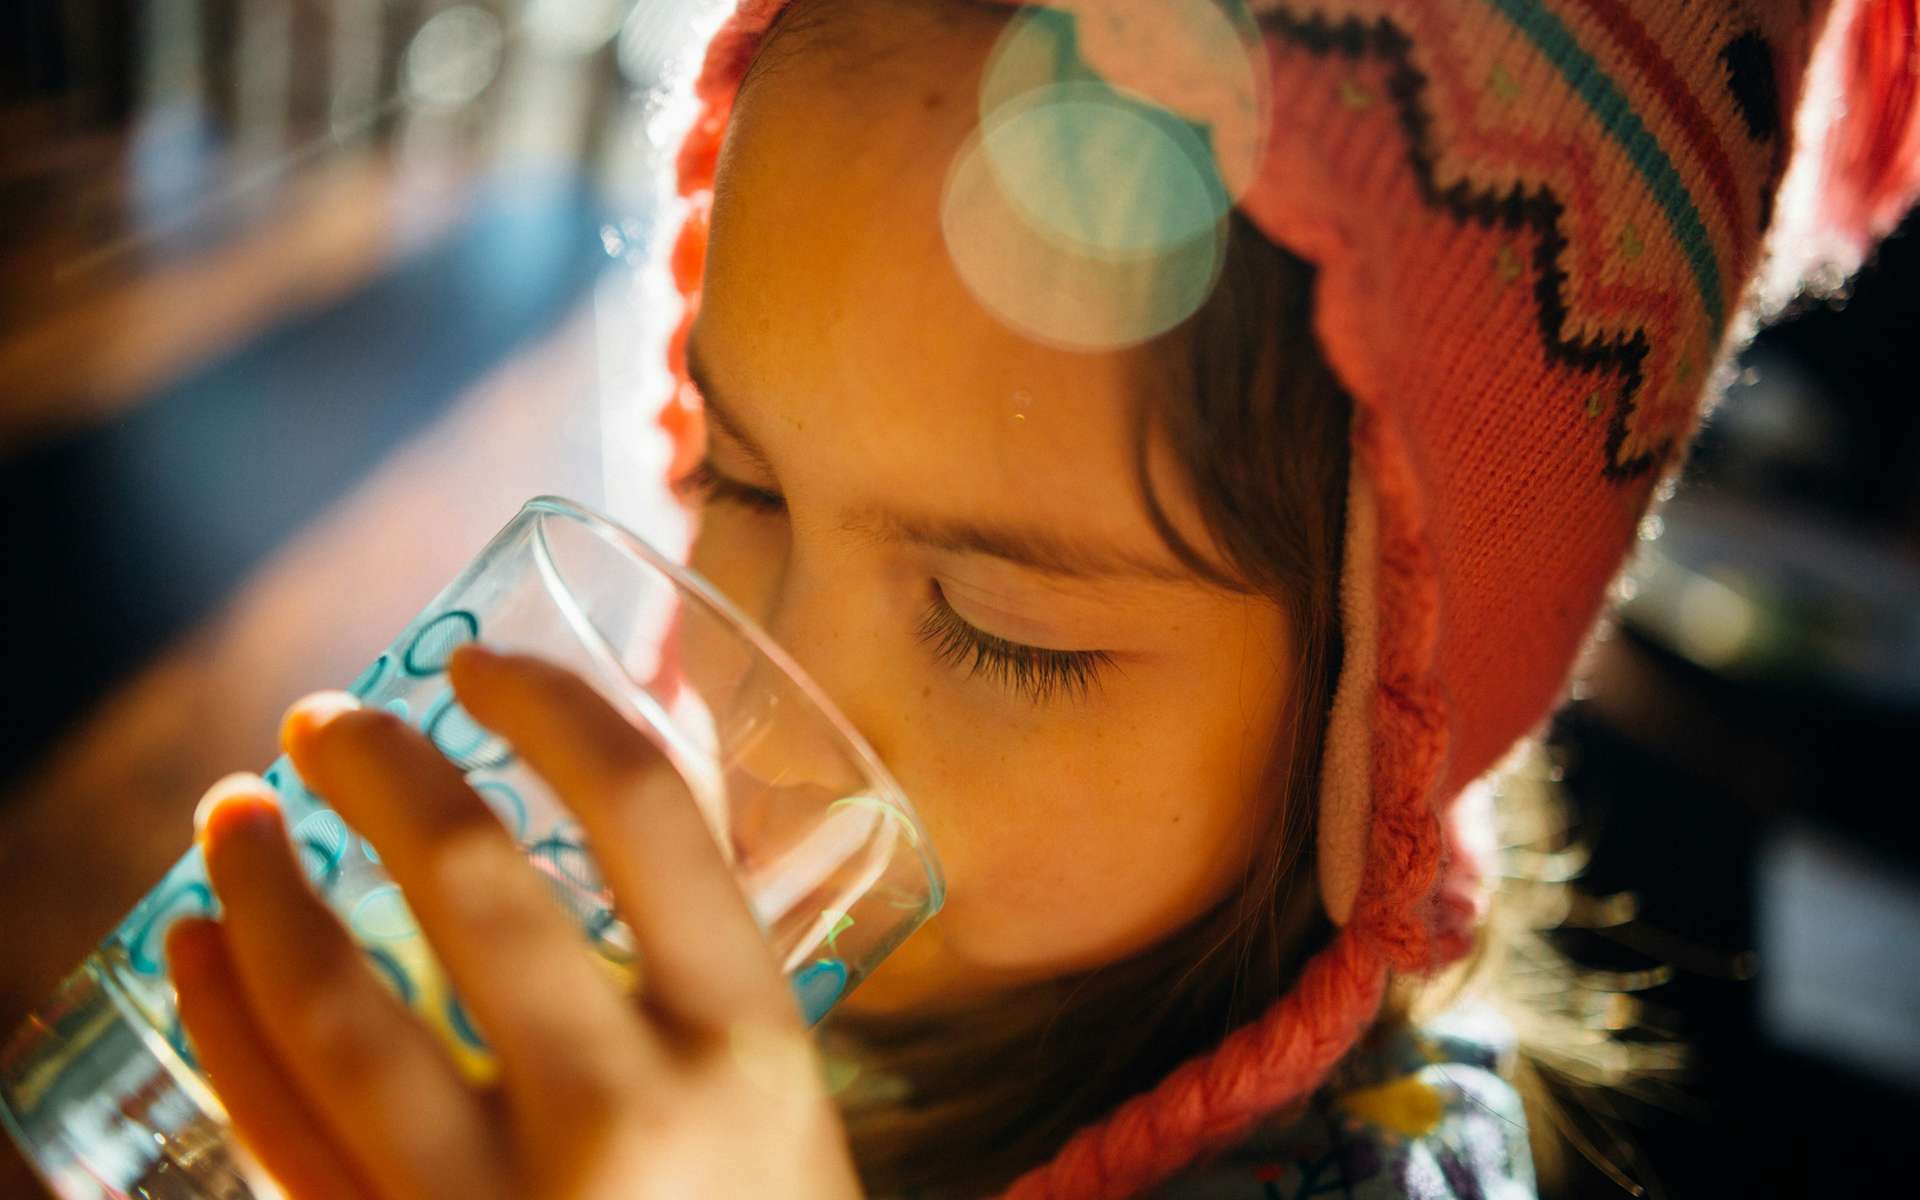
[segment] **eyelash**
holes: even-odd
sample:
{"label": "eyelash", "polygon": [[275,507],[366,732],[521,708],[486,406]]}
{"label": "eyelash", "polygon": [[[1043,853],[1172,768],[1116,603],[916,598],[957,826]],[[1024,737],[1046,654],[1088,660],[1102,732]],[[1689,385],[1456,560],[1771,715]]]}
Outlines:
{"label": "eyelash", "polygon": [[976,629],[951,608],[936,582],[932,600],[916,631],[919,637],[933,648],[936,659],[973,677],[983,676],[1039,705],[1060,695],[1082,700],[1101,680],[1101,672],[1112,664],[1111,654],[1101,651],[1066,651],[1038,648],[1000,638]]}
{"label": "eyelash", "polygon": [[[1101,651],[1063,651],[1040,648],[1006,640],[977,629],[953,610],[936,583],[931,601],[916,630],[917,636],[931,647],[937,660],[972,677],[984,677],[1038,705],[1063,694],[1081,700],[1100,682],[1101,672],[1112,664],[1111,655]],[[676,486],[706,502],[730,502],[761,514],[776,515],[786,512],[785,499],[774,492],[745,485],[717,474],[710,461],[701,461]]]}
{"label": "eyelash", "polygon": [[752,487],[721,476],[715,471],[710,460],[703,460],[678,482],[676,489],[695,495],[705,502],[725,502],[737,504],[756,512],[771,514],[785,513],[787,503],[780,495],[763,489]]}

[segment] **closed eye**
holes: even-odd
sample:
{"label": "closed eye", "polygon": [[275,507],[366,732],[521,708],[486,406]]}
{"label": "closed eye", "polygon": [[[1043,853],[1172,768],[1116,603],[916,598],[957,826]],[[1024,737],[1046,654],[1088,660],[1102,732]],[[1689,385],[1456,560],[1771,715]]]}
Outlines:
{"label": "closed eye", "polygon": [[931,646],[937,660],[964,671],[969,677],[983,676],[1039,705],[1061,695],[1083,700],[1101,681],[1103,671],[1113,665],[1113,657],[1105,651],[1066,651],[1036,647],[997,637],[973,626],[954,610],[935,581],[931,601],[916,631],[921,640]]}
{"label": "closed eye", "polygon": [[722,474],[715,469],[710,459],[704,459],[673,485],[677,493],[698,503],[732,503],[757,512],[772,514],[785,513],[787,506],[784,497],[775,492],[751,485]]}

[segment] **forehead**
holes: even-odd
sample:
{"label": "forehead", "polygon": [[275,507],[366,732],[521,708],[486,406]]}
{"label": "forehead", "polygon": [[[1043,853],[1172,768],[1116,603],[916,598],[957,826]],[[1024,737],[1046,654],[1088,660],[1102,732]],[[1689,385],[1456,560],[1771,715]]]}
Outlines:
{"label": "forehead", "polygon": [[[982,516],[983,501],[1018,501],[1019,516],[1075,522],[1079,528],[1124,531],[1143,551],[1158,549],[1134,480],[1135,414],[1169,383],[1170,355],[1152,344],[1096,353],[1045,346],[1008,327],[976,301],[952,265],[943,239],[940,208],[948,167],[976,125],[978,78],[1004,18],[960,8],[935,20],[913,15],[862,45],[817,44],[834,30],[807,30],[750,79],[733,114],[719,172],[703,305],[696,337],[718,385],[759,417],[809,434],[810,451],[848,454],[878,487],[909,487],[925,502]],[[1154,489],[1182,527],[1198,532],[1177,480],[1160,463]],[[899,8],[860,0],[855,8]],[[881,481],[891,466],[904,477]]]}

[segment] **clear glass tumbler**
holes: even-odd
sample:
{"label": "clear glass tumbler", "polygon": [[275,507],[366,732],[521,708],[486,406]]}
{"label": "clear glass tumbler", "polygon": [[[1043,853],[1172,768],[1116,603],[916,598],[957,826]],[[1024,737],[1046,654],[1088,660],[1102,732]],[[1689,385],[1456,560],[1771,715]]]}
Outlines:
{"label": "clear glass tumbler", "polygon": [[[705,581],[606,518],[558,497],[535,497],[350,685],[355,696],[408,718],[466,775],[578,923],[598,962],[626,987],[644,987],[644,968],[576,823],[535,773],[457,704],[444,673],[450,651],[466,640],[539,655],[581,673],[662,749],[662,785],[687,788],[699,804],[812,1024],[943,903],[943,875],[913,808],[867,744],[779,647]],[[0,1051],[0,1116],[54,1193],[69,1200],[119,1198],[249,1200],[272,1193],[236,1145],[181,1029],[161,947],[175,918],[218,911],[199,852],[191,849]],[[289,831],[315,888],[341,917],[385,983],[434,1029],[469,1079],[488,1080],[494,1061],[372,849],[309,790],[283,755],[263,773],[279,792]]]}

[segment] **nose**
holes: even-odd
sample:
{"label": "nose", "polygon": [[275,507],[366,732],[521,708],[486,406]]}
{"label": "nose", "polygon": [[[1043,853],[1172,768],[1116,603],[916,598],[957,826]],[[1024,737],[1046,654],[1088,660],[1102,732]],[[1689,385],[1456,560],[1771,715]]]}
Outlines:
{"label": "nose", "polygon": [[899,852],[897,825],[874,799],[872,777],[840,731],[783,672],[762,670],[749,675],[731,701],[722,741],[726,829],[742,886],[784,969],[790,971],[830,933],[835,919],[851,910],[887,871]]}
{"label": "nose", "polygon": [[[733,847],[747,879],[757,881],[769,907],[814,907],[813,885],[833,880],[841,887],[853,886],[890,832],[869,807],[839,801],[871,795],[873,786],[865,761],[845,736],[849,729],[871,744],[873,730],[860,711],[881,697],[871,666],[876,660],[871,635],[859,629],[869,596],[831,572],[812,576],[796,561],[766,597],[758,615],[765,633],[803,673],[804,684],[762,661],[741,677],[726,699],[722,736]],[[814,703],[816,696],[837,712],[835,717]]]}
{"label": "nose", "polygon": [[762,627],[833,709],[877,751],[884,754],[884,732],[875,721],[882,701],[883,671],[872,611],[873,589],[850,583],[829,564],[795,558],[763,606]]}
{"label": "nose", "polygon": [[755,842],[787,845],[782,829],[792,823],[787,814],[813,807],[799,798],[818,791],[849,795],[866,790],[863,763],[845,735],[852,721],[841,707],[856,674],[855,664],[842,660],[826,595],[800,596],[791,588],[783,590],[765,613],[763,630],[798,671],[798,678],[769,659],[755,656],[718,701],[721,744],[730,791],[740,793],[734,825],[743,859],[756,856]]}
{"label": "nose", "polygon": [[872,685],[880,662],[874,651],[872,608],[876,589],[851,581],[852,573],[834,551],[802,532],[791,532],[777,544],[759,544],[729,524],[704,529],[694,543],[690,564],[752,620],[800,667],[802,672],[882,754],[885,731],[876,725],[878,694]]}

